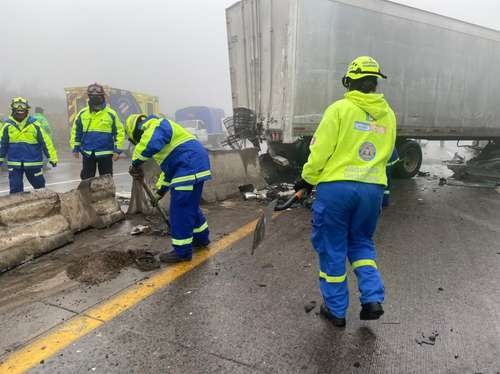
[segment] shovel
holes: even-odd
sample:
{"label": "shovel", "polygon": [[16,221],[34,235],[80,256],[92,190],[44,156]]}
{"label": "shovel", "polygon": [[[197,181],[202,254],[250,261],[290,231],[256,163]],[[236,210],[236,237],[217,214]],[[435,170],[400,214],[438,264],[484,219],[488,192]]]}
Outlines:
{"label": "shovel", "polygon": [[253,239],[251,254],[254,255],[256,248],[264,241],[266,233],[266,227],[271,220],[274,211],[282,211],[287,209],[291,206],[296,202],[301,200],[303,196],[307,193],[307,189],[303,189],[298,191],[287,201],[281,205],[277,205],[277,200],[272,201],[264,210],[256,225],[254,232]]}
{"label": "shovel", "polygon": [[[141,184],[149,198],[151,202],[152,203],[155,199],[155,197],[153,193],[142,177],[140,181]],[[162,218],[167,225],[170,230],[171,226],[171,225],[167,214],[157,203],[156,207]]]}

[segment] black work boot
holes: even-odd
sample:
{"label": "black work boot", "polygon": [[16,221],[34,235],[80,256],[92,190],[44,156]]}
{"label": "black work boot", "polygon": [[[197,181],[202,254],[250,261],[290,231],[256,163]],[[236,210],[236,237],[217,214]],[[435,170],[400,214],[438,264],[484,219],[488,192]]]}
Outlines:
{"label": "black work boot", "polygon": [[191,259],[187,258],[180,257],[174,252],[176,251],[173,251],[169,252],[160,254],[159,258],[162,263],[171,264],[179,263],[184,262],[191,261]]}
{"label": "black work boot", "polygon": [[344,318],[339,318],[334,316],[324,304],[322,304],[320,308],[320,315],[321,315],[328,320],[332,322],[334,326],[339,327],[345,327],[346,325],[346,319]]}
{"label": "black work boot", "polygon": [[363,320],[376,320],[380,318],[384,313],[384,311],[382,307],[382,304],[377,302],[372,302],[374,303],[370,303],[362,304],[362,308],[360,312],[360,319]]}
{"label": "black work boot", "polygon": [[209,250],[210,241],[206,242],[203,242],[193,241],[193,252],[198,252],[202,250]]}

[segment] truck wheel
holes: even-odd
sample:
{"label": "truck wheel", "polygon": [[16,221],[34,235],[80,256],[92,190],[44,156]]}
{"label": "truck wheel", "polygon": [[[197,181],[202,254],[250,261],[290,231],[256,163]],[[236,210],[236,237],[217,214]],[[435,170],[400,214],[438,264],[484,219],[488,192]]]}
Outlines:
{"label": "truck wheel", "polygon": [[396,164],[394,169],[395,175],[400,178],[408,179],[413,177],[419,172],[422,162],[422,151],[420,145],[416,141],[410,140],[406,140],[396,145],[399,156],[400,161]]}

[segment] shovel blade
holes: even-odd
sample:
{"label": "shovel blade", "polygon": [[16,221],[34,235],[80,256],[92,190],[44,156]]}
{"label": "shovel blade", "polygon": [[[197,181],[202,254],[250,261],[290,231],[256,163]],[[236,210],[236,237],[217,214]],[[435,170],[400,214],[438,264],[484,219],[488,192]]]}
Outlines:
{"label": "shovel blade", "polygon": [[273,213],[275,208],[277,204],[277,200],[274,200],[267,206],[259,219],[257,223],[254,231],[252,247],[251,253],[252,255],[255,253],[255,249],[263,242],[265,238],[266,230],[267,225],[271,222]]}

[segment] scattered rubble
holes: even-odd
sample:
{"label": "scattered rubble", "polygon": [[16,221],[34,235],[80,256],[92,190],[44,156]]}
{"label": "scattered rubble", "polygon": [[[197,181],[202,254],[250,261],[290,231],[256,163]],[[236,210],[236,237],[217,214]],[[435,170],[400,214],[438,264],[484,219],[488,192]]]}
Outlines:
{"label": "scattered rubble", "polygon": [[[109,280],[116,278],[119,274],[121,270],[127,267],[136,266],[140,270],[145,271],[151,270],[152,264],[145,270],[146,266],[143,262],[148,262],[153,263],[150,259],[154,254],[143,250],[129,251],[125,252],[109,250],[108,251],[96,252],[80,258],[66,268],[66,274],[69,278],[83,284],[92,285],[96,285]],[[145,257],[149,259],[144,261]]]}
{"label": "scattered rubble", "polygon": [[151,227],[146,225],[138,225],[134,227],[133,228],[130,233],[132,236],[139,235],[145,233],[147,233],[151,231]]}
{"label": "scattered rubble", "polygon": [[440,334],[436,331],[433,331],[430,335],[426,336],[423,332],[421,335],[421,338],[415,338],[415,342],[420,345],[429,345],[434,346],[436,342],[436,340],[439,335]]}
{"label": "scattered rubble", "polygon": [[[489,142],[485,147],[480,150],[478,154],[466,161],[464,157],[456,153],[452,159],[445,162],[445,165],[454,172],[453,180],[468,182],[475,182],[481,185],[465,184],[461,186],[474,187],[480,187],[493,188],[500,184],[500,144],[493,142]],[[490,185],[482,185],[488,181]]]}
{"label": "scattered rubble", "polygon": [[308,313],[309,313],[316,308],[317,304],[317,302],[313,300],[313,301],[308,302],[304,307],[305,312]]}

